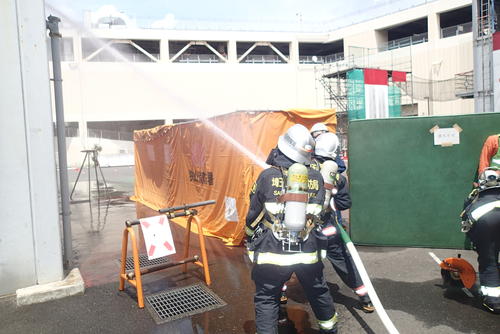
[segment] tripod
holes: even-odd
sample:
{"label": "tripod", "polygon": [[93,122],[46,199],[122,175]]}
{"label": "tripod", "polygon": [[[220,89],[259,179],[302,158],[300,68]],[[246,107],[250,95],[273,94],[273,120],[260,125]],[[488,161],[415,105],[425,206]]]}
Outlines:
{"label": "tripod", "polygon": [[109,190],[98,159],[98,149],[91,149],[89,150],[83,150],[80,152],[85,153],[85,155],[75,182],[70,195],[70,200],[73,200],[72,197],[82,172],[85,167],[85,163],[87,160],[88,180],[88,196],[89,206],[90,212],[91,222],[93,222],[92,208],[91,195],[91,160],[93,163],[96,181],[97,193],[98,220],[100,225],[100,209],[101,189],[99,179],[99,174],[102,179],[107,200],[106,215],[110,200]]}

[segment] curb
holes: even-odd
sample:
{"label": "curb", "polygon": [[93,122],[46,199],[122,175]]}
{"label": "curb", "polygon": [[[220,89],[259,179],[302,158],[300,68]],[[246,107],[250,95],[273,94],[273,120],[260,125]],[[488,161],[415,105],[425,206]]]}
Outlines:
{"label": "curb", "polygon": [[85,288],[83,279],[78,268],[73,268],[65,279],[58,281],[45,284],[37,285],[32,286],[16,290],[16,300],[18,306],[28,305],[38,303],[42,303],[48,301],[84,293]]}

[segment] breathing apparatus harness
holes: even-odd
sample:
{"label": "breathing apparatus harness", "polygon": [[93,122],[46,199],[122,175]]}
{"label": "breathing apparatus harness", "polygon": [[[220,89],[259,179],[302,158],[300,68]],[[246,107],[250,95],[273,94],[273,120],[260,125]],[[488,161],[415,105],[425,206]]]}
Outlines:
{"label": "breathing apparatus harness", "polygon": [[278,167],[282,175],[283,180],[281,194],[277,199],[277,203],[281,209],[275,213],[267,212],[272,222],[263,219],[262,223],[271,230],[275,238],[281,242],[282,250],[286,252],[302,252],[302,244],[307,240],[312,229],[320,223],[319,217],[315,215],[311,215],[307,214],[307,208],[309,195],[308,186],[308,171],[306,166],[295,162],[288,170]]}

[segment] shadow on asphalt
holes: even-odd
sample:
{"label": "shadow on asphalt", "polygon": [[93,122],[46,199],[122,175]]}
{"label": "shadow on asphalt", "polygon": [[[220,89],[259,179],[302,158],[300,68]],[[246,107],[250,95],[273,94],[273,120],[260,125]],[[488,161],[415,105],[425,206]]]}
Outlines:
{"label": "shadow on asphalt", "polygon": [[[404,282],[387,279],[376,278],[372,280],[373,283],[379,296],[384,296],[384,307],[388,310],[398,310],[410,314],[429,328],[442,325],[447,326],[461,333],[467,332],[482,333],[498,333],[498,327],[490,326],[499,320],[498,316],[487,312],[482,308],[477,298],[469,298],[465,294],[451,293],[442,288],[441,279],[430,280],[423,282]],[[487,319],[492,321],[484,321]]]}

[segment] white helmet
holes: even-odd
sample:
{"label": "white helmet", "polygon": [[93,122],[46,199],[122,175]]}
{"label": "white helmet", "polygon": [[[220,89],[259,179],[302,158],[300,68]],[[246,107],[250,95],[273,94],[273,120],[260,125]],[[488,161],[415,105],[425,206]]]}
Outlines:
{"label": "white helmet", "polygon": [[336,134],[328,132],[327,133],[323,133],[316,137],[315,155],[327,158],[335,159],[337,150],[339,145],[339,139]]}
{"label": "white helmet", "polygon": [[479,183],[481,188],[483,189],[493,187],[500,186],[500,177],[498,173],[499,169],[495,167],[488,167],[480,174],[479,179]]}
{"label": "white helmet", "polygon": [[310,132],[313,138],[315,138],[321,134],[324,133],[328,132],[328,129],[324,123],[315,123],[311,128]]}
{"label": "white helmet", "polygon": [[314,140],[311,136],[307,128],[299,124],[295,124],[287,130],[285,134],[279,137],[278,144],[278,149],[286,156],[295,162],[296,162],[308,165],[311,162],[312,154],[315,144]]}

